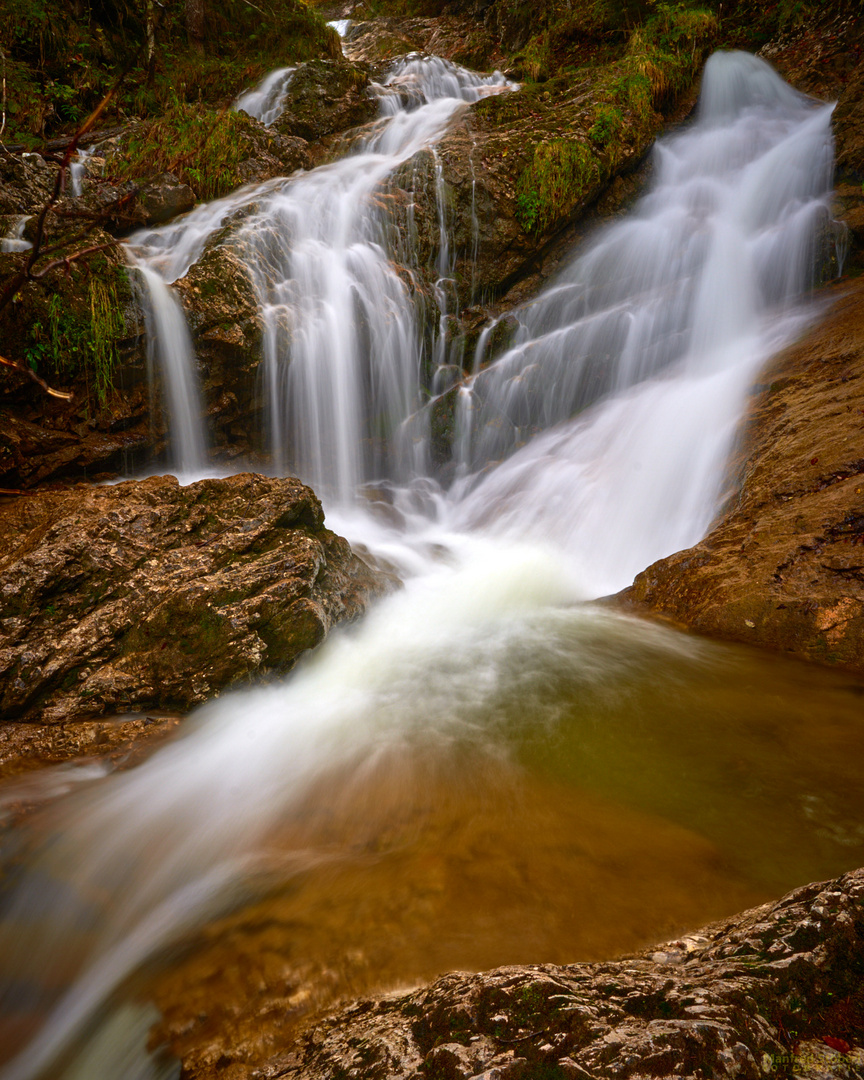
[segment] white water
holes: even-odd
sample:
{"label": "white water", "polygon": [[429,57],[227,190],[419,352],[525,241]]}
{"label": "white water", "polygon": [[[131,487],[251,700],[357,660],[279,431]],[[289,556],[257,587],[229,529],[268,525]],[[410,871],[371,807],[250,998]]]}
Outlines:
{"label": "white water", "polygon": [[88,148],[79,149],[74,160],[69,167],[69,172],[71,184],[71,194],[75,197],[81,196],[83,189],[83,181],[85,176],[87,160],[92,156],[97,147],[93,146]]}
{"label": "white water", "polygon": [[32,249],[32,243],[28,241],[24,238],[24,231],[30,215],[23,215],[18,218],[6,236],[0,240],[0,251],[5,253],[20,252]]}
{"label": "white water", "polygon": [[265,320],[264,375],[270,446],[278,472],[291,470],[342,505],[350,501],[361,482],[383,475],[386,457],[394,458],[393,473],[407,479],[423,467],[422,450],[400,436],[400,428],[418,406],[423,345],[411,291],[389,260],[386,245],[387,220],[375,203],[380,184],[397,166],[440,138],[457,109],[485,94],[508,88],[501,75],[481,79],[438,59],[410,59],[398,65],[379,91],[384,121],[344,159],[300,176],[261,200],[261,209],[245,221],[235,237],[249,264]]}
{"label": "white water", "polygon": [[142,230],[130,237],[126,247],[128,261],[140,276],[140,297],[148,333],[148,361],[153,371],[158,370],[168,413],[171,443],[169,462],[182,479],[202,475],[207,466],[207,436],[200,419],[203,411],[193,343],[181,306],[169,285],[187,274],[190,268],[203,254],[209,241],[224,225],[227,219],[252,202],[272,184],[245,187],[228,198],[201,205],[180,219],[160,228]]}
{"label": "white water", "polygon": [[270,73],[254,88],[241,94],[232,105],[235,110],[245,112],[266,126],[271,126],[284,110],[286,95],[296,68],[291,67],[277,69]]}
{"label": "white water", "polygon": [[[335,635],[284,684],[227,694],[197,711],[187,735],[132,772],[112,779],[64,805],[62,824],[4,912],[8,1009],[23,984],[42,981],[47,1019],[41,1031],[0,1075],[5,1080],[46,1077],[63,1048],[82,1033],[123,978],[159,948],[240,891],[250,874],[301,871],[317,854],[299,851],[274,866],[266,851],[267,837],[324,770],[341,762],[363,768],[385,747],[411,740],[467,740],[501,750],[494,720],[499,703],[524,689],[533,657],[562,649],[560,627],[569,627],[564,659],[584,680],[614,685],[626,660],[587,644],[598,637],[652,636],[659,657],[698,646],[575,602],[627,584],[636,569],[698,538],[716,508],[726,456],[749,381],[766,355],[798,326],[791,301],[806,285],[814,229],[825,220],[830,171],[830,112],[791,93],[761,62],[735,54],[711,60],[700,122],[658,151],[658,182],[630,222],[603,235],[521,319],[523,328],[513,349],[473,383],[473,431],[463,438],[463,477],[448,496],[423,477],[424,448],[399,447],[400,430],[417,404],[424,347],[408,287],[389,264],[374,193],[394,167],[437,139],[455,110],[487,87],[441,62],[409,61],[394,74],[415,107],[406,112],[395,97],[383,97],[388,119],[352,157],[295,179],[237,196],[256,207],[232,240],[247,251],[267,322],[266,385],[274,450],[334,500],[329,522],[390,560],[406,579],[405,589],[375,607],[356,631]],[[227,200],[135,241],[146,269],[163,283],[181,276],[238,203]],[[354,502],[355,488],[385,468],[411,482],[394,488],[387,522]],[[68,991],[49,977],[59,950],[74,977]],[[154,334],[181,335],[165,313],[154,319]],[[367,446],[373,435],[390,439],[386,455]],[[521,439],[546,426],[552,429],[520,448]]]}

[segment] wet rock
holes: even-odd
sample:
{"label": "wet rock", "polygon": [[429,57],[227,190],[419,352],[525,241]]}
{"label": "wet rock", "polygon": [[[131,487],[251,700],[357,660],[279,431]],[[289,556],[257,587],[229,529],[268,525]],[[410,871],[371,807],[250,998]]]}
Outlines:
{"label": "wet rock", "polygon": [[[0,725],[0,778],[4,783],[4,806],[20,801],[22,811],[68,789],[65,784],[46,782],[43,770],[52,766],[73,764],[77,767],[97,759],[106,771],[129,768],[141,762],[142,757],[170,737],[182,722],[178,715],[152,711],[145,714],[111,717],[104,720],[40,725],[31,723],[9,721]],[[28,779],[11,787],[9,779],[23,777]]]}
{"label": "wet rock", "polygon": [[254,433],[261,430],[261,403],[257,380],[262,356],[262,325],[256,297],[243,251],[229,242],[210,244],[204,255],[175,286],[184,307],[197,358],[202,391],[211,421],[217,450],[231,448],[234,452],[261,449],[253,444]]}
{"label": "wet rock", "polygon": [[423,38],[418,35],[412,35],[407,25],[409,21],[401,18],[382,17],[356,22],[351,26],[344,42],[343,49],[348,57],[353,61],[369,64],[377,71],[382,71],[396,58],[415,51],[423,51]]}
{"label": "wet rock", "polygon": [[283,114],[273,123],[274,130],[282,135],[312,141],[365,124],[377,115],[377,102],[368,95],[369,75],[366,68],[344,61],[316,60],[299,65],[288,87]]}
{"label": "wet rock", "polygon": [[477,975],[449,974],[423,990],[357,1002],[315,1024],[292,1050],[273,1059],[267,1074],[315,1080],[350,1074],[355,1080],[445,1078],[516,1080],[534,1077],[581,1080],[591,1077],[662,1076],[759,1078],[777,1072],[796,1077],[861,1075],[864,1061],[864,1016],[857,999],[864,970],[864,869],[831,882],[806,886],[783,898],[648,952],[610,963],[506,967]]}
{"label": "wet rock", "polygon": [[40,720],[51,723],[135,708],[187,708],[239,680],[289,669],[301,653],[317,645],[335,623],[359,616],[371,596],[382,591],[385,582],[355,557],[346,542],[325,529],[320,502],[300,481],[242,474],[223,480],[204,480],[184,488],[170,475],[103,488],[84,488],[20,498],[0,510],[0,534],[4,555],[0,562],[0,713],[6,719]]}
{"label": "wet rock", "polygon": [[[511,301],[520,302],[554,272],[563,245],[572,245],[598,202],[603,200],[603,213],[607,216],[634,198],[633,174],[640,170],[664,118],[658,113],[647,123],[626,124],[614,158],[590,139],[599,92],[588,76],[578,83],[560,79],[490,96],[460,112],[434,150],[423,150],[394,173],[389,185],[400,236],[409,238],[428,291],[441,275],[442,250],[441,222],[446,223],[450,312],[461,313],[475,305],[493,306],[515,288]],[[554,199],[543,203],[543,216],[532,223],[527,208],[536,194],[525,177],[531,177],[537,160],[558,153],[579,163]],[[682,117],[692,108],[695,91],[683,95],[673,116]]]}
{"label": "wet rock", "polygon": [[659,614],[700,632],[764,646],[808,659],[864,672],[864,329],[864,278],[850,285],[815,329],[773,361],[756,390],[744,424],[743,443],[736,463],[741,487],[726,515],[700,544],[655,563],[640,574],[619,599],[639,610]]}
{"label": "wet rock", "polygon": [[144,224],[150,226],[164,223],[175,217],[192,209],[196,201],[195,193],[188,185],[181,183],[175,175],[169,172],[158,175],[148,182],[140,186],[137,192],[137,198],[144,215]]}

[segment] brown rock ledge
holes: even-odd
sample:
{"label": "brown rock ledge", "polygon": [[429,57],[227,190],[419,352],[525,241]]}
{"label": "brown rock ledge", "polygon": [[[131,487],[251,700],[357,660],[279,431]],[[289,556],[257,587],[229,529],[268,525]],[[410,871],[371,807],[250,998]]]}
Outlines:
{"label": "brown rock ledge", "polygon": [[318,644],[334,624],[361,615],[370,597],[385,590],[388,583],[353,554],[347,542],[324,527],[322,506],[312,491],[297,480],[242,474],[223,479],[208,479],[183,487],[171,476],[22,497],[0,508],[0,711],[1,718],[57,723],[141,708],[185,709],[240,680],[290,668],[300,654]]}
{"label": "brown rock ledge", "polygon": [[771,363],[754,392],[736,465],[741,477],[740,490],[731,508],[701,543],[651,565],[616,599],[637,610],[661,615],[702,633],[763,646],[820,662],[864,672],[864,278],[850,284],[818,325]]}
{"label": "brown rock ledge", "polygon": [[864,1077],[864,1052],[859,1048],[864,1030],[864,870],[856,870],[832,882],[804,886],[774,904],[764,905],[647,952],[610,963],[508,967],[476,975],[453,973],[418,991],[357,1002],[315,1024],[290,1052],[256,1075],[311,1080],[585,1080],[595,1077],[724,1077],[757,1080],[767,1077]]}

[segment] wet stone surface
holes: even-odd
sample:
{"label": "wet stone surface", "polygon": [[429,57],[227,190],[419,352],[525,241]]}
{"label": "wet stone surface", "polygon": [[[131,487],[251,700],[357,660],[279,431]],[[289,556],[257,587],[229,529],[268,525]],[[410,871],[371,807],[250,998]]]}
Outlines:
{"label": "wet stone surface", "polygon": [[59,722],[137,708],[187,708],[237,681],[289,669],[300,654],[318,644],[335,623],[360,615],[370,597],[384,590],[386,584],[353,554],[347,542],[325,529],[320,502],[300,481],[241,474],[181,487],[173,476],[157,477],[101,488],[84,487],[23,497],[0,508],[0,534],[5,555],[0,561],[0,670],[4,689],[0,707],[4,718]]}

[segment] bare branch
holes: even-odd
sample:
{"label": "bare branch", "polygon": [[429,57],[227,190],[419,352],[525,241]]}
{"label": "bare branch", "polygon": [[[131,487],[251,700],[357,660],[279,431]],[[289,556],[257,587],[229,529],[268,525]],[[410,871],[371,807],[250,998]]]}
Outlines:
{"label": "bare branch", "polygon": [[110,242],[92,246],[80,250],[69,255],[52,261],[37,271],[33,271],[30,275],[31,279],[40,279],[52,270],[62,266],[68,270],[71,264],[79,260],[85,256],[115,247],[115,241]]}
{"label": "bare branch", "polygon": [[2,122],[0,122],[0,142],[2,142],[2,137],[6,124],[6,55],[4,49],[0,45],[0,61],[2,61]]}
{"label": "bare branch", "polygon": [[9,360],[0,355],[0,364],[26,375],[40,385],[46,393],[53,397],[70,401],[74,399],[74,393],[61,391],[55,389],[50,386],[31,369],[20,364]]}

